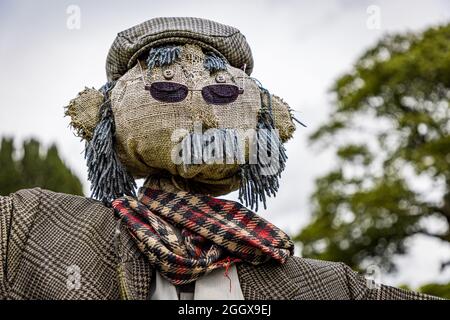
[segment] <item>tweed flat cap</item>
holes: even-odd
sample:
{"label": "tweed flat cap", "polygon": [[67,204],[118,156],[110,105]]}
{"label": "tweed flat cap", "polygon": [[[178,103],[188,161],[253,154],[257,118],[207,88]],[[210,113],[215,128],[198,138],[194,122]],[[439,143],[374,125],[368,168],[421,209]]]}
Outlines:
{"label": "tweed flat cap", "polygon": [[246,64],[246,73],[250,75],[253,68],[253,59],[251,50],[243,34],[236,28],[205,19],[186,17],[161,17],[149,20],[119,33],[113,43],[108,54],[106,64],[106,70],[108,81],[113,81],[118,79],[129,69],[134,65],[140,55],[144,53],[153,47],[171,43],[183,44],[187,43],[196,44],[207,50],[212,51],[224,58],[234,67],[241,68]]}

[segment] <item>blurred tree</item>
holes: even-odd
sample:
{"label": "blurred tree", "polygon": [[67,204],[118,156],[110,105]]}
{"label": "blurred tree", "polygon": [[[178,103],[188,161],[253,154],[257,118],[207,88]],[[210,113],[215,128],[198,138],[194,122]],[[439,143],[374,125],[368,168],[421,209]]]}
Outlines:
{"label": "blurred tree", "polygon": [[450,299],[450,283],[448,284],[439,284],[433,283],[431,284],[427,284],[419,288],[419,291],[432,295],[437,296],[448,299]]}
{"label": "blurred tree", "polygon": [[[407,252],[406,240],[415,235],[421,234],[446,242],[450,242],[450,84],[450,24],[431,29],[419,34],[388,35],[382,38],[377,45],[364,53],[356,62],[352,71],[338,78],[331,91],[335,100],[329,119],[310,136],[311,143],[336,152],[336,167],[316,181],[316,187],[312,197],[312,221],[294,239],[301,243],[303,257],[343,261],[355,268],[361,270],[374,263],[388,271],[394,271],[393,255]],[[430,229],[430,220],[437,221],[438,228]],[[437,289],[436,284],[423,290]],[[449,286],[443,286],[438,290],[449,290]]]}
{"label": "blurred tree", "polygon": [[18,189],[21,183],[21,175],[18,168],[17,164],[13,158],[14,151],[14,147],[12,139],[7,139],[3,138],[1,141],[0,150],[0,195],[8,194]]}
{"label": "blurred tree", "polygon": [[15,153],[13,139],[2,138],[0,150],[0,195],[7,195],[20,189],[38,187],[54,191],[78,195],[83,195],[82,186],[81,182],[69,169],[60,158],[56,146],[52,145],[46,152],[42,152],[39,142],[32,139],[23,143],[21,152],[21,156],[15,159]]}

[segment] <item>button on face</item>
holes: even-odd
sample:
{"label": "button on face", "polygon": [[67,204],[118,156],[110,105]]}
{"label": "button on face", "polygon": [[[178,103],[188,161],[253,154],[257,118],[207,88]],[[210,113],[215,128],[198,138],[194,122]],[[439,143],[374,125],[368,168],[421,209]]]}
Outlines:
{"label": "button on face", "polygon": [[224,83],[226,80],[224,75],[219,74],[219,75],[216,76],[216,82],[219,83]]}
{"label": "button on face", "polygon": [[174,71],[169,69],[165,70],[164,69],[163,75],[165,79],[172,79],[174,75]]}

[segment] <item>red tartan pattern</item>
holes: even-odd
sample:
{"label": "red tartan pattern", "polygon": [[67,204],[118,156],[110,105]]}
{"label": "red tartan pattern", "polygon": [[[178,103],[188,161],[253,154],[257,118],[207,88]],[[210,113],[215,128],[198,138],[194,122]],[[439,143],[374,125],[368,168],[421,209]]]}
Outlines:
{"label": "red tartan pattern", "polygon": [[[292,255],[294,246],[292,241],[286,233],[237,202],[184,192],[171,193],[147,188],[142,188],[138,199],[127,196],[114,200],[112,204],[116,214],[125,224],[142,252],[164,277],[176,285],[191,283],[201,276],[213,270],[228,266],[232,263],[245,262],[258,265],[273,259],[281,263],[285,263],[288,257]],[[177,233],[174,228],[181,230],[181,237]]]}

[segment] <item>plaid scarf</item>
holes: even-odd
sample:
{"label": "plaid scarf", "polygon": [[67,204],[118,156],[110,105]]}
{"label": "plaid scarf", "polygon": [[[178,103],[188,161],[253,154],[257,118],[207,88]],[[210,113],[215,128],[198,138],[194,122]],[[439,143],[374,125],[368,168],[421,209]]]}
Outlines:
{"label": "plaid scarf", "polygon": [[[247,262],[256,265],[261,264],[271,259],[284,263],[293,252],[293,243],[287,234],[253,212],[236,202],[181,191],[176,193],[172,193],[148,188],[142,188],[138,200],[132,197],[127,196],[114,200],[112,204],[116,214],[125,223],[138,246],[154,267],[167,279],[175,285],[191,283],[203,275],[213,270],[223,267],[228,268],[232,263],[241,262]],[[175,228],[181,230],[180,234]]]}

